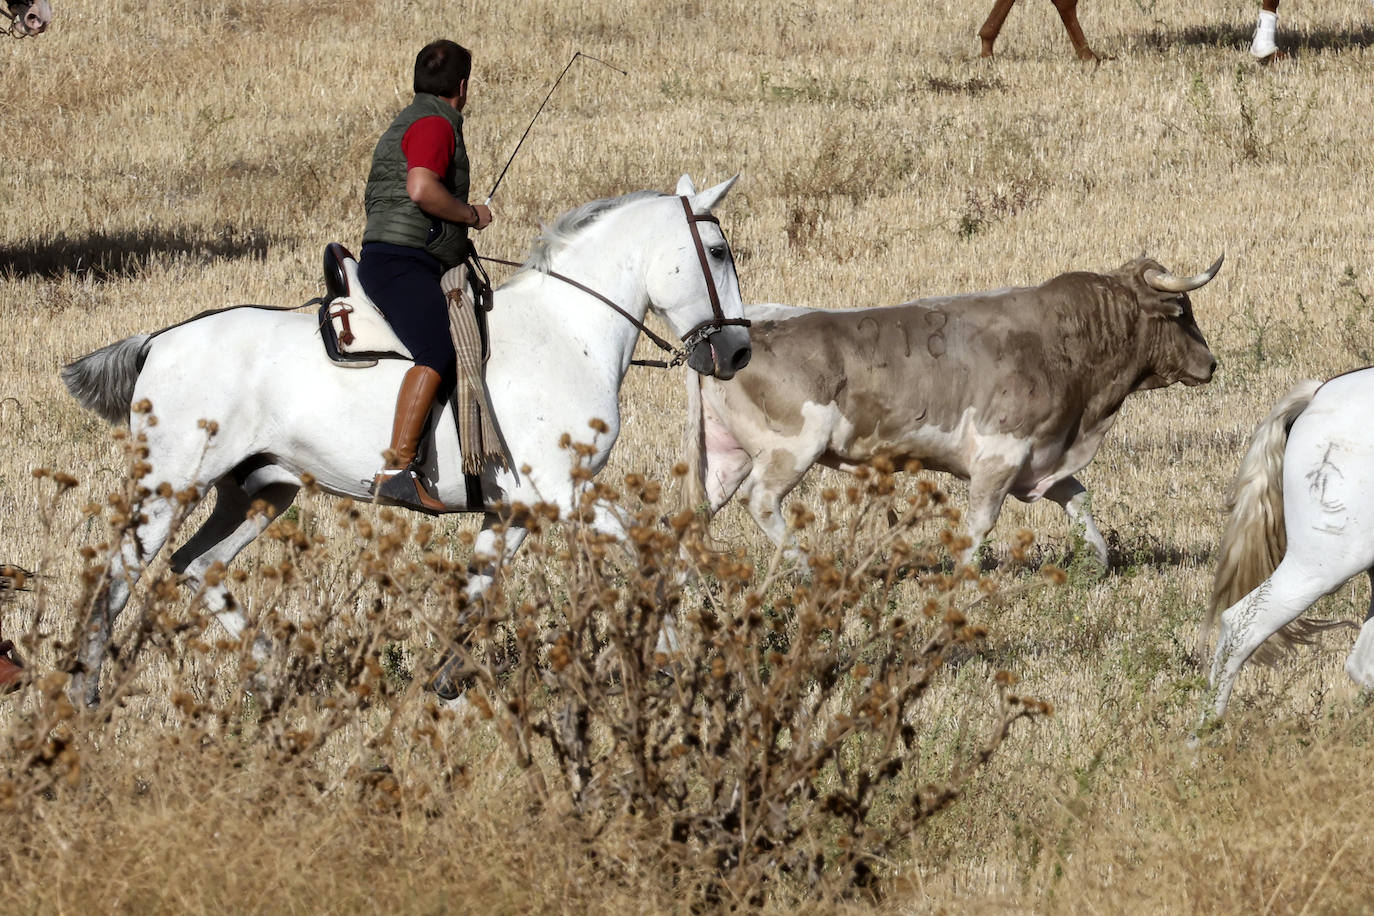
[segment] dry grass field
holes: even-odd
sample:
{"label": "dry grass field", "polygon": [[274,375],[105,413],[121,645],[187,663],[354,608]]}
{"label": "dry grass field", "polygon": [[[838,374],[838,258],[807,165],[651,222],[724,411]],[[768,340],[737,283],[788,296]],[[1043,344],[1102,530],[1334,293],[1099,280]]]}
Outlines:
{"label": "dry grass field", "polygon": [[[721,213],[747,300],[846,307],[1040,281],[1070,269],[1108,269],[1144,252],[1187,274],[1227,254],[1220,277],[1192,298],[1220,368],[1210,386],[1135,395],[1083,479],[1114,555],[1106,576],[1078,561],[1058,507],[1009,505],[991,539],[989,580],[1006,597],[969,612],[990,633],[981,650],[946,668],[918,713],[927,743],[913,781],[939,780],[985,728],[988,674],[1005,667],[1055,715],[1018,724],[957,800],[876,865],[883,888],[842,905],[896,912],[1371,912],[1374,712],[1340,670],[1354,635],[1340,630],[1275,668],[1242,674],[1227,724],[1190,748],[1206,680],[1188,656],[1208,591],[1226,491],[1252,427],[1294,382],[1374,363],[1373,7],[1365,0],[1287,0],[1279,32],[1296,59],[1266,70],[1245,53],[1257,6],[1253,0],[1085,0],[1079,11],[1092,46],[1115,58],[1096,67],[1077,63],[1049,2],[1027,0],[1012,12],[993,62],[975,57],[985,3],[583,0],[513,3],[173,0],[155,4],[61,0],[49,35],[0,45],[8,90],[0,119],[0,348],[0,559],[43,574],[0,604],[0,633],[27,643],[35,668],[55,665],[82,598],[83,548],[109,535],[81,510],[123,486],[124,458],[101,420],[77,407],[56,376],[63,363],[114,340],[233,303],[297,304],[320,292],[319,251],[330,240],[359,244],[364,173],[377,132],[407,99],[412,58],[423,42],[446,35],[476,51],[466,131],[477,193],[488,189],[553,78],[577,49],[618,64],[629,76],[579,63],[559,89],[503,183],[482,252],[519,258],[545,219],[592,198],[742,175]],[[415,683],[388,689],[344,720],[313,706],[320,744],[252,723],[251,700],[213,729],[187,710],[223,700],[236,652],[162,620],[118,707],[70,717],[37,687],[0,704],[0,912],[638,912],[687,909],[669,870],[624,825],[607,831],[603,856],[589,860],[565,811],[532,807],[524,779],[492,723],[439,710]],[[239,558],[246,604],[299,622],[333,607],[319,650],[337,661],[365,645],[421,674],[432,655],[421,592],[368,589],[387,557],[358,526],[395,527],[369,506],[349,521],[323,496],[305,496],[297,521],[322,539],[295,574],[280,573],[289,545],[266,537]],[[667,481],[679,457],[684,395],[677,375],[638,368],[623,388],[624,431],[604,480],[639,472]],[[714,532],[763,570],[772,554],[741,508],[729,507]],[[1369,582],[1359,579],[1319,604],[1315,613],[1359,620],[1369,604]],[[558,578],[554,549],[517,560],[506,591],[513,607],[536,572]],[[461,567],[475,518],[438,520],[436,550]],[[191,596],[173,590],[134,603],[192,617]],[[819,511],[822,488],[846,482],[819,472],[793,496]],[[79,482],[59,500],[38,467],[70,472]],[[1066,568],[1063,586],[1039,586],[1041,562]],[[1009,546],[1021,527],[1038,534],[1026,559]],[[891,600],[920,607],[923,586],[909,582]],[[781,894],[763,905],[795,910],[798,896]]]}

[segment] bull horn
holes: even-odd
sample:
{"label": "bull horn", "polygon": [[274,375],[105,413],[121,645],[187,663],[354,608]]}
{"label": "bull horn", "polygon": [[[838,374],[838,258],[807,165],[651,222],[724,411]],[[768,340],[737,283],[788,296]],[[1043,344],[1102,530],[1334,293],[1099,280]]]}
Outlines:
{"label": "bull horn", "polygon": [[1157,291],[1175,293],[1186,293],[1202,287],[1213,279],[1224,261],[1224,252],[1206,271],[1191,277],[1178,277],[1166,271],[1151,268],[1144,271],[1143,278],[1146,284]]}

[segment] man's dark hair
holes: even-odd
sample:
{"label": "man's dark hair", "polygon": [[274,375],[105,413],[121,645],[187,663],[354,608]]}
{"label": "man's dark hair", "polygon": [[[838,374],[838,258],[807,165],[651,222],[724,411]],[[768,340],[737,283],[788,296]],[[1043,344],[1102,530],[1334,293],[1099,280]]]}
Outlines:
{"label": "man's dark hair", "polygon": [[469,51],[452,41],[440,39],[427,45],[417,55],[414,73],[414,91],[452,98],[458,94],[460,83],[470,77],[472,57]]}

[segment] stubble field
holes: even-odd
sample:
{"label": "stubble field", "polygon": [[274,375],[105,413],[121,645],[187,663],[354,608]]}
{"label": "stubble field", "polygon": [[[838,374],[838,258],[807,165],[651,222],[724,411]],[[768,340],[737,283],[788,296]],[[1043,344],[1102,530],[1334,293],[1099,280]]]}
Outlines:
{"label": "stubble field", "polygon": [[[1079,12],[1092,45],[1115,58],[1094,68],[1075,61],[1050,4],[1028,0],[1011,13],[994,62],[975,57],[983,3],[549,2],[514,4],[308,0],[140,4],[62,0],[50,35],[2,45],[8,90],[0,123],[1,271],[0,560],[43,572],[34,588],[0,602],[0,633],[32,636],[31,663],[52,666],[82,593],[80,548],[102,538],[80,508],[120,487],[124,460],[101,420],[77,407],[56,376],[62,364],[109,342],[227,304],[298,304],[320,292],[319,253],[326,241],[359,244],[364,176],[375,135],[406,100],[414,51],[434,37],[452,37],[476,52],[466,131],[476,192],[488,189],[553,78],[577,49],[618,64],[629,76],[579,63],[559,89],[503,183],[482,252],[520,258],[544,221],[576,203],[648,187],[668,191],[685,171],[702,187],[742,173],[721,214],[747,300],[844,307],[1042,281],[1065,270],[1110,269],[1144,252],[1183,274],[1227,255],[1220,277],[1193,297],[1197,319],[1221,365],[1210,386],[1135,395],[1083,479],[1114,555],[1105,577],[1077,559],[1058,507],[1009,505],[991,539],[990,576],[1012,597],[974,618],[991,632],[983,655],[951,671],[923,715],[954,746],[967,737],[967,682],[996,666],[1016,671],[1026,692],[1054,703],[1055,714],[1015,730],[961,798],[883,865],[886,893],[851,905],[900,911],[1368,912],[1374,815],[1368,792],[1374,717],[1340,668],[1354,635],[1340,630],[1273,669],[1243,673],[1226,726],[1189,748],[1206,681],[1188,657],[1208,592],[1226,491],[1252,427],[1293,383],[1374,363],[1374,250],[1370,237],[1374,11],[1364,0],[1291,0],[1279,26],[1295,60],[1261,69],[1246,54],[1255,3],[1087,0]],[[656,910],[682,907],[666,877],[641,874],[608,885],[560,840],[559,819],[529,814],[496,736],[479,721],[439,717],[440,741],[468,775],[431,791],[450,795],[443,816],[378,808],[345,775],[372,761],[365,737],[345,735],[313,761],[322,790],[282,792],[265,776],[218,772],[206,747],[168,753],[181,677],[213,678],[213,662],[179,671],[169,652],[142,672],[129,701],[80,744],[80,769],[34,796],[0,796],[0,911],[397,911]],[[605,478],[640,472],[665,480],[681,457],[682,379],[675,374],[633,369],[622,393],[624,429]],[[328,595],[357,548],[323,496],[303,500],[328,534],[316,591]],[[727,508],[713,531],[764,568],[772,553],[741,508]],[[0,734],[22,734],[41,714],[38,691],[0,700]],[[1360,620],[1369,604],[1369,582],[1360,579],[1319,604],[1314,613]],[[80,483],[57,504],[38,467],[70,472]],[[455,561],[475,518],[437,523]],[[1038,534],[1029,562],[1014,560],[1007,542],[1020,527]],[[792,497],[813,504],[842,478],[818,474]],[[277,545],[249,547],[239,564],[256,571],[275,562]],[[1041,561],[1068,568],[1064,586],[1033,587]],[[254,577],[241,587],[250,609],[275,599]],[[283,612],[305,614],[312,590],[302,588]],[[415,690],[398,695],[415,712],[431,702]],[[405,644],[423,668],[424,635]]]}

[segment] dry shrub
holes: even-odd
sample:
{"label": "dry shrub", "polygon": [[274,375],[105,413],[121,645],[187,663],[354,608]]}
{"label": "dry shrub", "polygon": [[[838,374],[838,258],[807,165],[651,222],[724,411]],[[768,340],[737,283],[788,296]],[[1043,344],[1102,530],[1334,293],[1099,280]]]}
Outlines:
{"label": "dry shrub", "polygon": [[[763,572],[739,555],[706,551],[693,513],[662,519],[659,484],[630,474],[620,487],[593,483],[571,520],[549,505],[510,507],[533,534],[528,561],[479,601],[467,599],[467,565],[452,558],[433,522],[343,501],[330,516],[302,508],[268,528],[269,546],[253,571],[213,569],[208,579],[257,592],[249,629],[235,641],[216,628],[198,596],[187,607],[174,575],[156,566],[129,606],[110,646],[102,706],[80,710],[66,697],[67,673],[78,669],[78,636],[101,623],[105,557],[156,494],[129,488],[87,511],[105,517],[111,535],[90,550],[81,611],[56,645],[57,659],[23,697],[24,709],[5,735],[0,785],[4,872],[28,876],[15,888],[37,893],[43,876],[89,846],[54,845],[51,825],[72,826],[100,812],[101,832],[128,820],[166,826],[167,812],[190,807],[191,824],[238,805],[270,843],[292,818],[325,818],[310,834],[331,850],[339,831],[357,831],[378,857],[400,832],[411,850],[510,824],[484,857],[508,862],[554,858],[589,894],[710,906],[878,896],[913,833],[958,798],[1020,719],[1049,713],[1048,704],[1011,693],[1014,676],[986,668],[985,703],[959,740],[934,739],[920,707],[951,659],[964,670],[986,631],[965,619],[969,605],[998,597],[996,587],[971,569],[940,566],[943,549],[923,543],[915,532],[957,516],[932,485],[901,497],[889,465],[841,491],[826,490],[822,519],[798,506],[793,527],[820,527],[839,545],[832,553],[804,552],[801,569],[787,570],[779,553]],[[422,689],[440,648],[453,660],[444,675],[466,688],[458,716]],[[624,546],[588,525],[598,502],[621,517],[630,536]],[[214,829],[249,845],[239,856],[262,852],[232,817]],[[512,887],[485,871],[475,887],[507,900]],[[49,475],[54,505],[76,488],[68,475]],[[535,884],[521,890],[531,904],[569,894]],[[169,903],[153,883],[130,889],[141,902]],[[140,440],[127,439],[135,469],[146,459]],[[96,876],[80,869],[67,888],[88,888]],[[308,884],[297,878],[284,884],[307,900]],[[346,539],[356,548],[340,565],[335,556]],[[924,603],[910,607],[914,576]],[[962,541],[945,528],[941,540],[957,548]],[[319,562],[324,543],[334,543],[329,563]],[[202,905],[224,903],[209,890]]]}

